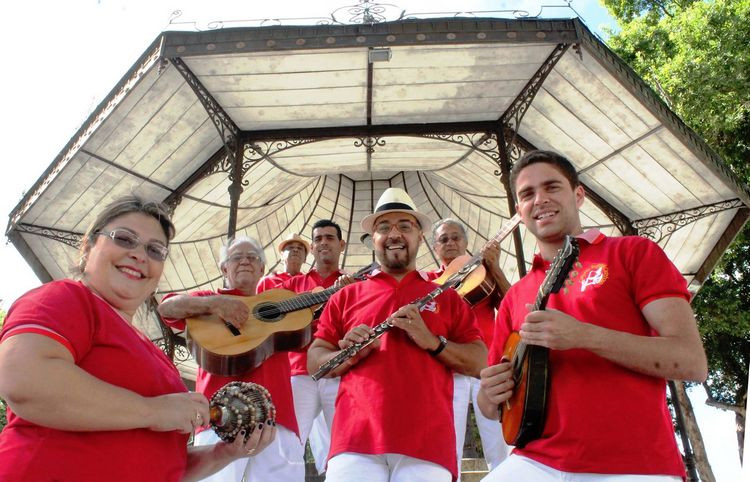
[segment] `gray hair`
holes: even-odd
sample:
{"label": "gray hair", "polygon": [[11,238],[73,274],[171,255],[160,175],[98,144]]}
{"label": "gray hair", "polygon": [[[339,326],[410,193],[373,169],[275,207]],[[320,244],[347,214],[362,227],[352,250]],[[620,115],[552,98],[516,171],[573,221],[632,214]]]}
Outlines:
{"label": "gray hair", "polygon": [[223,269],[228,257],[228,253],[231,248],[237,245],[245,243],[250,244],[254,250],[255,250],[261,261],[262,267],[265,268],[266,263],[266,259],[263,247],[261,245],[258,241],[253,238],[246,236],[238,236],[229,239],[221,248],[220,253],[220,262],[219,266]]}
{"label": "gray hair", "polygon": [[465,226],[460,222],[452,218],[444,218],[434,223],[432,227],[431,234],[432,245],[434,246],[437,241],[436,236],[438,229],[444,225],[452,225],[458,227],[462,233],[464,239],[468,239],[468,238]]}

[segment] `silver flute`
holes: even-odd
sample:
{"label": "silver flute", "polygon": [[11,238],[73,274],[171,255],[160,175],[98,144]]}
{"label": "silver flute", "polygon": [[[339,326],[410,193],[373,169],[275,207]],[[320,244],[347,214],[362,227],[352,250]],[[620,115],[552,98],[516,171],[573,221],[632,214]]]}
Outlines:
{"label": "silver flute", "polygon": [[[374,333],[366,340],[359,343],[355,343],[347,348],[341,350],[337,355],[321,365],[316,373],[312,375],[312,378],[317,381],[371,344],[394,326],[387,320],[382,322],[374,327]],[[423,297],[418,299],[411,303],[416,305],[420,311],[431,302],[446,290],[450,288],[457,288],[464,280],[468,274],[476,268],[480,263],[470,262],[465,265],[457,272],[448,278],[444,283],[440,285]]]}

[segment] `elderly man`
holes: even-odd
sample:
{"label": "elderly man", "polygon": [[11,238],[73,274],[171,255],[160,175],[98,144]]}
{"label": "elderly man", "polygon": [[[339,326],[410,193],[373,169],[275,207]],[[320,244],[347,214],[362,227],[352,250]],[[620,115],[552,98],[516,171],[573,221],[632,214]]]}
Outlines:
{"label": "elderly man", "polygon": [[[503,438],[500,424],[496,421],[483,416],[477,404],[477,397],[479,389],[479,379],[454,372],[454,411],[456,434],[457,457],[459,464],[462,457],[469,403],[473,403],[475,417],[481,440],[485,460],[490,470],[497,466],[508,454],[508,447]],[[487,275],[494,281],[495,289],[487,296],[475,303],[472,307],[484,340],[488,345],[492,342],[496,308],[502,296],[509,288],[510,284],[498,264],[499,242],[492,240],[482,248],[483,262]],[[427,273],[430,279],[439,278],[450,263],[460,256],[466,255],[468,243],[466,230],[463,224],[451,218],[446,218],[434,223],[432,230],[432,246],[441,263],[440,269]]]}
{"label": "elderly man", "polygon": [[424,225],[429,227],[429,219],[417,210],[407,193],[397,188],[390,188],[383,193],[373,214],[362,219],[363,231],[371,233],[376,256],[383,269],[365,281],[348,285],[330,299],[323,313],[308,355],[308,369],[313,371],[339,353],[340,349],[366,340],[374,334],[373,327],[388,319],[394,328],[329,374],[341,377],[333,426],[327,481],[449,481],[457,477],[452,406],[453,371],[476,376],[484,365],[487,352],[471,311],[454,290],[448,290],[419,310],[412,302],[430,293],[436,286],[416,270],[416,259]]}
{"label": "elderly man", "polygon": [[259,293],[269,289],[276,288],[289,279],[301,273],[301,269],[310,251],[310,244],[297,233],[291,233],[278,245],[278,250],[281,254],[281,260],[283,264],[283,271],[275,272],[270,273],[262,278],[258,284],[257,290]]}
{"label": "elderly man", "polygon": [[[260,384],[268,389],[277,410],[276,422],[278,426],[275,441],[261,453],[249,455],[248,459],[240,459],[208,479],[213,482],[267,481],[304,481],[303,447],[298,438],[297,422],[294,414],[288,354],[282,351],[271,356],[258,367],[238,377],[228,377],[212,374],[198,368],[196,390],[210,398],[219,388],[232,381],[236,380]],[[220,265],[226,287],[217,291],[200,291],[189,294],[165,297],[158,310],[169,325],[181,329],[185,327],[185,318],[209,314],[215,315],[239,328],[249,320],[249,308],[236,296],[251,296],[256,294],[256,286],[265,269],[265,257],[261,244],[248,236],[231,239],[221,252]],[[195,445],[214,444],[218,438],[212,430],[196,433]]]}

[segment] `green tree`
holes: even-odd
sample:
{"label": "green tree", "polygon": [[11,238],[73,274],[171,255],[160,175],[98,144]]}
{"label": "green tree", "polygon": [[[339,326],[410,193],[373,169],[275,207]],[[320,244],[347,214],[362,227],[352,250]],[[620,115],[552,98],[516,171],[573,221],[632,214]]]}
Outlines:
{"label": "green tree", "polygon": [[[610,32],[609,45],[660,94],[666,103],[719,153],[734,173],[745,183],[750,183],[750,50],[750,0],[601,0],[622,29],[616,33]],[[737,418],[739,451],[742,458],[750,344],[750,228],[747,224],[730,247],[693,302],[709,360],[709,377],[705,387],[711,404],[734,411]]]}

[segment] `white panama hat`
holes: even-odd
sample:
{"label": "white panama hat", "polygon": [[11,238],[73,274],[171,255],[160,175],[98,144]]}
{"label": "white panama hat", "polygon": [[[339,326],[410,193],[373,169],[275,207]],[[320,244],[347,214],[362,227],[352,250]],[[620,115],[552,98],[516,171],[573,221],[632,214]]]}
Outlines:
{"label": "white panama hat", "polygon": [[401,188],[388,188],[383,193],[379,199],[375,208],[374,213],[363,218],[361,222],[361,227],[365,233],[372,233],[375,221],[382,215],[393,212],[402,212],[414,216],[417,220],[422,230],[428,229],[431,224],[431,219],[424,214],[417,211],[414,203],[410,196]]}

